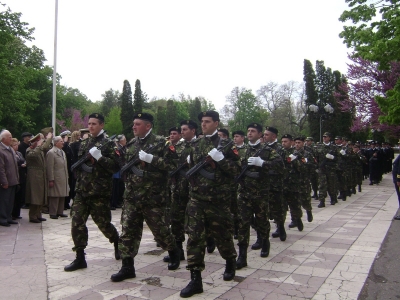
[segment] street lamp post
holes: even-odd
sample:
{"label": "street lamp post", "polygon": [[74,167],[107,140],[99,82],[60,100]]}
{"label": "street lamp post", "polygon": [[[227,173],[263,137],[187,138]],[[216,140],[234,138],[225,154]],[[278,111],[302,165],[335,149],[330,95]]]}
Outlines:
{"label": "street lamp post", "polygon": [[318,114],[319,119],[320,135],[319,133],[320,139],[320,143],[322,140],[322,119],[328,116],[334,112],[334,108],[329,104],[327,104],[323,107],[323,111],[319,106],[313,104],[309,106],[309,110],[314,113],[317,114]]}

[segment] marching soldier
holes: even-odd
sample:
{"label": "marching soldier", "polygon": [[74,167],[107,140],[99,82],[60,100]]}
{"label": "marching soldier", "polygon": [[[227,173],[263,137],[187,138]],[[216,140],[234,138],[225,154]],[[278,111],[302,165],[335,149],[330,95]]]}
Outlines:
{"label": "marching soldier", "polygon": [[[88,231],[86,223],[90,213],[93,220],[102,232],[114,245],[115,255],[115,259],[120,259],[118,248],[118,240],[119,236],[117,230],[111,222],[110,200],[110,194],[112,187],[112,174],[119,170],[118,157],[115,151],[114,143],[109,143],[109,141],[104,135],[104,117],[100,114],[94,113],[89,116],[88,126],[91,136],[87,139],[81,142],[78,154],[79,159],[86,156],[91,157],[87,162],[83,163],[79,169],[75,169],[77,179],[76,184],[76,193],[71,210],[72,223],[71,224],[71,232],[74,244],[73,251],[76,251],[76,259],[69,265],[63,268],[66,271],[73,271],[87,267],[84,250],[88,242]],[[99,147],[108,144],[102,151]]]}
{"label": "marching soldier", "polygon": [[[191,282],[181,291],[180,296],[185,298],[203,292],[201,273],[204,269],[205,241],[207,233],[214,238],[218,249],[221,255],[226,261],[226,266],[223,278],[226,281],[234,280],[237,256],[232,237],[233,225],[232,215],[230,210],[233,180],[239,171],[239,157],[236,149],[232,149],[229,140],[218,137],[219,115],[216,111],[206,111],[199,114],[198,118],[201,123],[204,137],[197,139],[193,142],[191,152],[188,157],[188,161],[191,167],[195,167],[196,173],[192,168],[188,172],[190,187],[190,197],[187,207],[185,228],[188,235],[187,250],[187,268],[191,273]],[[205,160],[207,163],[202,164]]]}
{"label": "marching soldier", "polygon": [[[176,241],[177,246],[180,250],[180,260],[185,260],[183,245],[185,238],[184,224],[186,207],[189,199],[189,183],[185,176],[185,174],[188,169],[187,158],[190,153],[192,143],[196,138],[196,131],[198,127],[197,123],[191,120],[185,120],[180,123],[181,125],[180,130],[183,141],[180,142],[175,146],[177,155],[179,156],[178,163],[179,172],[178,172],[171,177],[172,182],[171,211],[171,231]],[[170,256],[165,256],[163,260],[165,262],[170,262]]]}
{"label": "marching soldier", "polygon": [[328,193],[331,199],[331,205],[335,205],[337,202],[337,172],[336,174],[338,160],[337,156],[337,147],[330,142],[332,135],[328,132],[323,133],[323,143],[318,145],[315,153],[318,164],[318,179],[319,185],[318,189],[319,193],[318,198],[320,202],[318,206],[320,208],[325,207],[325,199]]}
{"label": "marching soldier", "polygon": [[316,174],[317,164],[315,158],[311,152],[307,151],[304,147],[304,137],[294,137],[295,145],[295,152],[293,153],[296,157],[294,159],[298,159],[303,165],[304,163],[305,169],[301,168],[300,177],[301,181],[300,182],[300,186],[303,187],[299,189],[299,197],[302,208],[306,210],[307,216],[307,222],[313,222],[311,198],[310,174]]}
{"label": "marching soldier", "polygon": [[270,249],[269,234],[270,230],[269,213],[269,205],[265,198],[268,194],[269,178],[269,171],[273,170],[278,173],[283,172],[283,164],[282,159],[276,151],[264,144],[261,143],[260,138],[262,134],[262,126],[257,123],[251,123],[247,128],[248,145],[244,160],[242,172],[243,176],[240,180],[241,184],[239,191],[238,203],[241,217],[238,240],[239,250],[239,255],[236,264],[237,270],[247,266],[247,249],[249,245],[251,219],[254,213],[257,225],[257,231],[258,235],[261,239],[261,257],[268,257]]}
{"label": "marching soldier", "polygon": [[349,155],[348,150],[346,146],[343,146],[343,141],[341,136],[336,136],[335,139],[335,144],[337,148],[338,157],[337,170],[336,169],[338,184],[338,189],[340,193],[338,199],[342,199],[342,201],[346,201],[347,197],[347,196],[351,196],[348,193],[348,188],[349,180],[348,171],[347,171],[349,164]]}
{"label": "marching soldier", "polygon": [[[313,193],[312,197],[310,198],[318,199],[318,175],[314,168],[314,172],[312,172],[309,174],[310,178],[311,186]],[[305,140],[305,142],[304,149],[309,152],[312,156],[315,156],[315,152],[314,139],[311,137],[307,137]]]}
{"label": "marching soldier", "polygon": [[127,167],[126,189],[124,195],[124,202],[121,219],[122,231],[119,241],[119,247],[122,259],[122,267],[119,272],[111,276],[111,281],[118,282],[130,278],[136,277],[133,258],[137,255],[143,231],[143,222],[146,221],[156,240],[164,250],[168,250],[170,261],[168,265],[168,270],[176,270],[180,264],[180,251],[176,246],[175,240],[165,222],[165,206],[168,171],[174,170],[174,161],[177,157],[175,147],[166,142],[165,138],[152,134],[153,116],[147,113],[139,113],[134,116],[133,127],[134,139],[126,145],[126,152],[125,156],[126,165],[121,170],[122,174]]}
{"label": "marching soldier", "polygon": [[[287,211],[287,203],[284,203],[283,194],[283,173],[277,172],[274,169],[269,171],[270,184],[268,202],[269,200],[270,219],[274,219],[277,225],[277,229],[272,235],[273,238],[279,237],[281,241],[286,241],[286,233],[284,225],[286,217]],[[284,157],[282,146],[277,143],[278,130],[273,127],[267,126],[264,132],[264,142],[268,143],[268,146],[275,150],[281,157]]]}

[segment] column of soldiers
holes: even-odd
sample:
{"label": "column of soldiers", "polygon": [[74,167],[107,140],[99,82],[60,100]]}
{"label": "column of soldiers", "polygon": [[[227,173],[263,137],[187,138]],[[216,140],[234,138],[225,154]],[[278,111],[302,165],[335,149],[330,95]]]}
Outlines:
{"label": "column of soldiers", "polygon": [[[232,134],[233,140],[229,139],[229,131],[219,128],[220,123],[219,114],[213,110],[200,113],[198,119],[201,124],[202,136],[196,138],[197,124],[192,120],[183,120],[179,127],[171,128],[169,141],[153,133],[153,116],[146,113],[135,114],[132,128],[135,137],[126,146],[126,151],[119,153],[113,146],[103,147],[107,142],[103,134],[104,118],[98,114],[91,114],[89,121],[90,138],[82,143],[79,149],[79,157],[88,157],[83,167],[79,169],[76,190],[77,194],[72,209],[72,235],[78,257],[64,270],[71,271],[87,267],[84,251],[88,241],[86,223],[89,213],[109,241],[114,244],[116,259],[122,258],[122,268],[110,278],[115,282],[136,277],[134,259],[138,252],[145,220],[157,242],[168,254],[163,260],[168,263],[168,270],[176,270],[185,258],[183,243],[187,234],[187,268],[192,276],[189,284],[181,291],[180,296],[185,298],[203,292],[201,272],[205,269],[205,251],[212,252],[216,246],[226,262],[223,278],[226,282],[234,279],[236,269],[246,268],[251,226],[257,231],[257,242],[250,247],[254,250],[261,249],[260,257],[269,257],[271,220],[277,225],[271,236],[285,242],[287,234],[284,225],[288,209],[291,217],[289,228],[305,229],[302,219],[305,210],[308,223],[313,221],[311,194],[319,200],[319,208],[325,207],[325,200],[329,193],[331,205],[336,205],[339,191],[342,201],[361,188],[366,160],[358,144],[350,145],[346,139],[339,136],[331,143],[332,135],[325,131],[322,144],[314,144],[312,138],[294,137],[285,133],[278,144],[278,130],[270,125],[264,129],[258,122],[247,125],[247,133],[238,130]],[[109,188],[107,178],[119,168],[125,179],[124,205],[121,219],[122,231],[120,235],[110,222],[111,216],[104,194]],[[168,193],[170,196],[170,212],[166,214]],[[238,239],[239,255],[235,251],[234,238]],[[179,140],[171,136],[171,132],[183,139]],[[244,142],[246,135],[248,143]]]}

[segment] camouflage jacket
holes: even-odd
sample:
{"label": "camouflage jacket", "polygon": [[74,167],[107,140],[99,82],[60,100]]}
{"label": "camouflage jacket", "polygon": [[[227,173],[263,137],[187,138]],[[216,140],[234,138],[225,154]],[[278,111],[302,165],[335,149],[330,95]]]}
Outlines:
{"label": "camouflage jacket", "polygon": [[189,195],[189,183],[186,177],[185,178],[185,173],[189,170],[189,166],[187,163],[187,157],[190,155],[192,143],[194,141],[179,141],[175,146],[178,157],[176,161],[176,168],[181,167],[179,166],[185,165],[176,176],[172,180],[172,188],[176,191],[181,195]]}
{"label": "camouflage jacket", "polygon": [[[177,158],[175,147],[167,142],[164,137],[158,136],[150,133],[144,139],[136,137],[126,145],[126,149],[123,161],[123,164],[127,163],[138,158],[139,151],[142,150],[153,155],[152,163],[147,163],[140,160],[133,166],[136,173],[131,170],[127,170],[124,175],[126,183],[124,198],[139,198],[146,194],[160,194],[165,192],[166,190],[168,178],[168,172],[173,170],[175,167],[175,161]],[[153,149],[149,150],[150,146]]]}
{"label": "camouflage jacket", "polygon": [[[204,167],[203,170],[214,175],[214,179],[209,179],[205,177],[198,172],[191,177],[189,181],[190,185],[190,196],[196,200],[211,201],[217,201],[221,199],[225,199],[231,195],[232,191],[232,186],[235,176],[237,176],[240,168],[239,165],[240,158],[236,146],[223,150],[224,157],[221,161],[217,162],[213,160]],[[220,138],[216,133],[210,137],[202,137],[193,141],[190,153],[190,167],[194,166],[208,156],[209,151],[220,146],[222,147],[230,142],[227,138],[226,140]]]}
{"label": "camouflage jacket", "polygon": [[[247,166],[247,161],[249,157],[253,157],[259,149],[265,148],[260,153],[259,157],[264,160],[262,167],[254,166],[248,166],[247,171],[243,178],[241,187],[239,189],[239,193],[245,192],[250,193],[256,195],[265,195],[265,192],[268,191],[270,183],[270,173],[283,174],[283,162],[281,157],[275,150],[264,144],[260,143],[254,146],[247,145],[247,150],[244,157],[242,161],[242,167]],[[258,178],[254,178],[253,176],[258,174]]]}
{"label": "camouflage jacket", "polygon": [[[282,162],[282,170],[279,172],[272,170],[269,171],[270,179],[270,189],[274,191],[282,191],[283,187],[284,166]],[[284,158],[284,153],[283,148],[279,143],[275,142],[271,144],[268,145],[277,152],[283,160]]]}
{"label": "camouflage jacket", "polygon": [[[315,158],[317,159],[318,167],[319,172],[336,171],[337,167],[338,157],[337,148],[334,144],[330,143],[327,145],[323,143],[322,144],[318,144],[318,145],[315,152]],[[328,153],[332,154],[334,157],[334,159],[330,159],[326,158],[326,154],[328,154]]]}
{"label": "camouflage jacket", "polygon": [[[112,189],[112,174],[119,170],[119,157],[115,150],[117,149],[113,143],[104,149],[102,151],[102,156],[97,162],[94,158],[84,163],[89,167],[93,167],[92,173],[90,173],[83,171],[82,167],[75,169],[77,181],[76,182],[76,192],[81,194],[84,197],[98,195],[102,197],[109,197]],[[82,141],[78,153],[78,159],[80,159],[87,154],[92,147],[99,147],[109,141],[102,133],[96,137],[90,137]]]}
{"label": "camouflage jacket", "polygon": [[[345,146],[339,145],[335,147],[337,147],[338,163],[338,170],[343,171],[350,169],[351,165],[351,157],[350,157],[352,150],[353,149],[346,145],[347,146]],[[346,153],[344,154],[340,153],[341,149],[342,150]]]}
{"label": "camouflage jacket", "polygon": [[[294,154],[295,148],[290,148],[288,149],[283,149],[283,156],[282,158],[285,166],[284,171],[284,176],[283,180],[284,184],[284,191],[299,192],[299,188],[301,183],[301,173],[306,171],[306,167],[302,160],[299,154]],[[294,160],[291,160],[290,155],[294,155],[298,157]]]}
{"label": "camouflage jacket", "polygon": [[303,148],[304,149],[297,150],[298,155],[299,154],[301,162],[304,164],[305,168],[300,170],[301,176],[301,180],[303,184],[305,183],[309,183],[310,177],[311,177],[311,173],[315,173],[318,165],[316,160],[312,153]]}

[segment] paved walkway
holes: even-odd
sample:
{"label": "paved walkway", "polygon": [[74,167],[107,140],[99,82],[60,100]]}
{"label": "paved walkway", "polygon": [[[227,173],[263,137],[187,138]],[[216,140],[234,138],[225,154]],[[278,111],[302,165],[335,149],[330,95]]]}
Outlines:
{"label": "paved walkway", "polygon": [[[203,274],[204,293],[191,298],[194,299],[333,299],[357,299],[398,206],[397,198],[391,180],[391,175],[385,175],[382,183],[378,186],[363,185],[363,191],[334,206],[329,205],[323,209],[316,208],[318,201],[313,200],[314,222],[305,224],[303,232],[291,229],[285,242],[275,239],[271,239],[271,249],[269,258],[259,258],[259,251],[248,250],[248,267],[237,271],[235,280],[231,282],[223,282],[224,261],[217,252],[206,254],[206,268]],[[41,224],[28,223],[27,210],[23,210],[23,218],[19,224],[6,228],[0,226],[0,299],[179,299],[179,292],[189,282],[190,274],[185,268],[187,262],[183,262],[177,271],[168,271],[166,263],[161,261],[166,252],[156,247],[151,231],[145,227],[139,254],[135,260],[136,278],[117,283],[111,282],[109,277],[120,269],[121,261],[113,260],[113,246],[102,235],[90,218],[88,222],[89,234],[89,245],[86,249],[88,268],[68,273],[63,271],[63,267],[74,259],[74,254],[71,250],[73,244],[70,234],[70,219],[47,220]],[[120,229],[119,221],[121,210],[113,211],[113,223]],[[251,244],[256,239],[252,231]]]}

